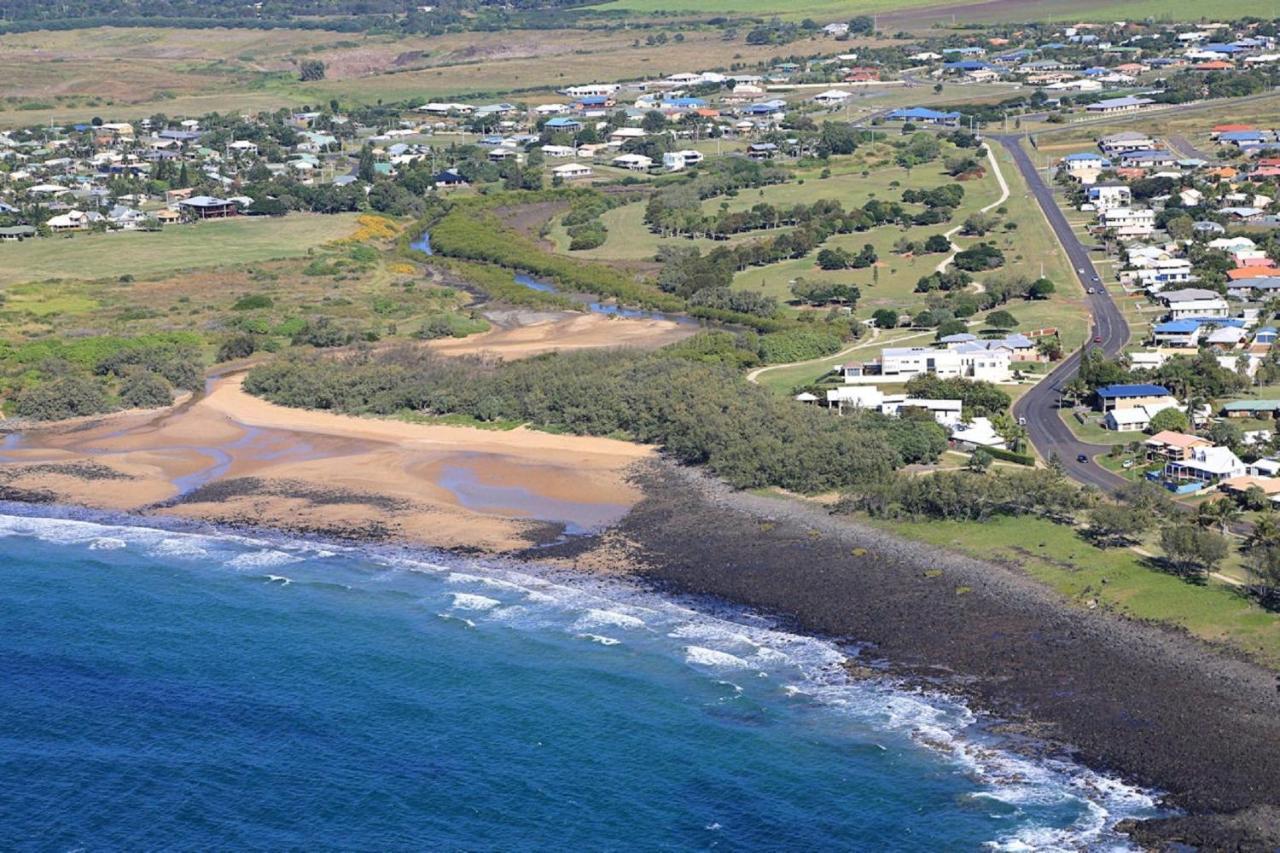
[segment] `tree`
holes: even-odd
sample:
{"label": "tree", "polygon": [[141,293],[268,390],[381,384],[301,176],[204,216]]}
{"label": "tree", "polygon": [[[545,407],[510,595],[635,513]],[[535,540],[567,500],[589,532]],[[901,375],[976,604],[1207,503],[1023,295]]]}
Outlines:
{"label": "tree", "polygon": [[818,152],[821,156],[842,155],[853,154],[857,148],[858,142],[857,133],[851,125],[828,121],[823,123],[819,132],[818,143]]}
{"label": "tree", "polygon": [[951,243],[949,239],[941,234],[934,234],[927,238],[923,245],[924,252],[929,253],[945,253],[951,250]]}
{"label": "tree", "polygon": [[990,453],[985,450],[980,448],[971,455],[967,465],[970,471],[977,473],[985,472],[993,464],[993,458]]}
{"label": "tree", "polygon": [[1174,432],[1186,432],[1189,428],[1189,421],[1185,413],[1176,407],[1169,407],[1158,412],[1150,421],[1151,432],[1169,431]]}
{"label": "tree", "polygon": [[361,149],[358,161],[357,176],[360,180],[369,183],[374,183],[377,176],[373,151],[371,144],[367,143]]}
{"label": "tree", "polygon": [[1033,283],[1028,293],[1029,297],[1033,299],[1040,300],[1047,299],[1055,292],[1056,288],[1053,282],[1046,278],[1040,278]]}
{"label": "tree", "polygon": [[1153,516],[1143,508],[1123,504],[1101,503],[1091,509],[1088,514],[1089,536],[1101,547],[1125,546],[1129,544],[1150,525]]}
{"label": "tree", "polygon": [[998,329],[1013,329],[1020,323],[1011,313],[1005,310],[999,310],[988,315],[986,319],[987,324]]}
{"label": "tree", "polygon": [[1178,573],[1184,576],[1201,579],[1207,577],[1228,554],[1228,543],[1224,537],[1211,531],[1188,525],[1174,523],[1161,530],[1161,546],[1170,562]]}
{"label": "tree", "polygon": [[884,329],[896,328],[900,319],[898,312],[892,309],[882,308],[877,310],[872,314],[872,318],[877,328]]}
{"label": "tree", "polygon": [[939,325],[936,334],[937,341],[952,335],[961,334],[967,332],[967,325],[963,320],[954,319],[946,321]]}
{"label": "tree", "polygon": [[1200,505],[1197,511],[1196,522],[1202,527],[1208,527],[1217,526],[1221,534],[1225,535],[1228,531],[1230,524],[1239,519],[1242,513],[1239,507],[1232,500],[1225,498],[1219,498]]}
{"label": "tree", "polygon": [[300,80],[304,82],[313,82],[325,79],[326,68],[325,63],[317,59],[309,59],[301,61],[300,68]]}

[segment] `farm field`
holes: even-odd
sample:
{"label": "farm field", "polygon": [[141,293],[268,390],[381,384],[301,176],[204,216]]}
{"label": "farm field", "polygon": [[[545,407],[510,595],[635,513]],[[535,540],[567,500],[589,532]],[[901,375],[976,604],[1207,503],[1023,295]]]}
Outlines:
{"label": "farm field", "polygon": [[236,219],[171,227],[159,233],[125,232],[110,234],[88,234],[4,244],[0,249],[0,286],[46,279],[97,279],[106,276],[143,276],[178,270],[237,264],[303,255],[313,248],[351,234],[355,228],[355,215],[292,215],[278,219],[240,217]]}
{"label": "farm field", "polygon": [[[678,14],[720,15],[737,14],[801,19],[805,17],[838,19],[863,14],[883,15],[880,27],[944,25],[960,22],[1013,22],[1037,20],[1084,20],[1103,21],[1149,18],[1160,20],[1197,20],[1204,16],[1204,7],[1187,0],[1122,0],[1115,2],[1100,0],[990,0],[986,2],[931,0],[819,0],[799,6],[780,0],[614,0],[594,8],[609,12],[625,11],[656,16]],[[1249,0],[1227,0],[1213,9],[1220,19],[1261,13],[1257,3]]]}
{"label": "farm field", "polygon": [[[312,31],[283,30],[96,28],[70,31],[0,35],[0,79],[7,81],[0,102],[0,127],[86,119],[98,114],[133,116],[154,113],[197,115],[211,111],[263,109],[338,99],[364,101],[426,100],[434,97],[549,91],[575,82],[657,76],[740,61],[754,62],[789,53],[792,46],[747,46],[740,41],[725,42],[717,31],[690,31],[683,41],[649,47],[628,31],[584,30],[519,31],[507,33],[465,33],[405,38]],[[324,57],[327,79],[304,84],[297,80],[297,64],[310,57]]]}

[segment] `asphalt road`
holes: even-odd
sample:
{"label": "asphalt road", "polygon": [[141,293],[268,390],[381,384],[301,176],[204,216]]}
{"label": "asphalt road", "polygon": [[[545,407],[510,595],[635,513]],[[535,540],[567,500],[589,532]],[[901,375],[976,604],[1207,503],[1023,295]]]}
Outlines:
{"label": "asphalt road", "polygon": [[[1045,461],[1056,454],[1071,478],[1110,492],[1126,483],[1124,479],[1096,464],[1092,459],[1110,448],[1080,441],[1059,416],[1059,407],[1062,389],[1077,375],[1083,352],[1078,349],[1062,362],[1044,379],[1020,398],[1013,408],[1013,415],[1023,420],[1031,442]],[[1019,142],[1021,135],[988,134],[988,139],[999,142],[1011,155],[1062,246],[1084,289],[1094,288],[1095,293],[1086,297],[1092,319],[1091,335],[1085,347],[1099,347],[1109,356],[1117,355],[1128,342],[1129,329],[1118,307],[1105,287],[1092,281],[1097,274],[1086,249],[1076,236],[1054,198],[1052,192]],[[1076,460],[1083,453],[1089,461],[1081,463]]]}

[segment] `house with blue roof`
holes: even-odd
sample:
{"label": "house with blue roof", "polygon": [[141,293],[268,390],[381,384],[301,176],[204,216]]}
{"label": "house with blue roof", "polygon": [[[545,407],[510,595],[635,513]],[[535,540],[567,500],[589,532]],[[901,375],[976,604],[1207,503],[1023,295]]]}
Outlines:
{"label": "house with blue roof", "polygon": [[1195,320],[1185,319],[1162,322],[1155,325],[1152,330],[1153,342],[1158,346],[1186,348],[1194,349],[1198,346],[1201,336],[1201,323]]}
{"label": "house with blue roof", "polygon": [[1090,169],[1102,170],[1111,166],[1111,161],[1104,156],[1093,152],[1084,151],[1070,154],[1063,157],[1062,162],[1069,172]]}
{"label": "house with blue roof", "polygon": [[1098,388],[1095,394],[1104,412],[1135,407],[1157,406],[1173,395],[1162,385],[1140,383],[1138,384],[1117,384]]}
{"label": "house with blue roof", "polygon": [[1001,69],[989,63],[977,60],[960,60],[958,61],[945,62],[943,65],[944,70],[963,73],[982,70],[989,70],[999,72]]}
{"label": "house with blue roof", "polygon": [[1197,50],[1226,56],[1230,56],[1244,52],[1244,49],[1234,44],[1216,43],[1211,43],[1200,46]]}
{"label": "house with blue roof", "polygon": [[554,131],[577,132],[582,130],[584,126],[582,122],[577,119],[569,117],[560,116],[549,119],[544,126],[545,128]]}
{"label": "house with blue roof", "polygon": [[1277,336],[1277,329],[1273,326],[1264,326],[1257,331],[1254,337],[1254,344],[1272,345],[1276,342]]}
{"label": "house with blue roof", "polygon": [[957,126],[963,116],[957,112],[945,112],[919,107],[895,109],[885,116],[885,121],[896,121],[943,126]]}

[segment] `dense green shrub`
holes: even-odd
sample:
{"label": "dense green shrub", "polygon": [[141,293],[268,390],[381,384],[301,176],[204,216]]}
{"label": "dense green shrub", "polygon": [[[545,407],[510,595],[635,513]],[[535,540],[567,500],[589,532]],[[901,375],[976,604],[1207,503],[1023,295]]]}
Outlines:
{"label": "dense green shrub", "polygon": [[15,411],[19,416],[39,420],[55,420],[103,413],[111,410],[111,403],[101,383],[88,376],[78,375],[68,375],[28,388],[17,396]]}
{"label": "dense green shrub", "polygon": [[252,334],[235,334],[223,341],[218,350],[216,357],[217,362],[225,362],[249,357],[257,351],[257,338]]}
{"label": "dense green shrub", "polygon": [[390,414],[407,410],[432,414],[465,414],[484,421],[513,420],[579,434],[616,435],[659,445],[680,462],[705,465],[737,487],[775,486],[810,493],[880,481],[903,463],[934,460],[945,446],[945,432],[930,419],[892,419],[867,413],[837,418],[822,410],[797,405],[744,380],[736,368],[661,352],[599,351],[555,354],[499,365],[476,359],[446,359],[421,348],[398,348],[377,353],[363,352],[332,360],[313,355],[281,359],[250,371],[245,390],[281,404],[369,414]]}
{"label": "dense green shrub", "polygon": [[173,400],[173,389],[169,382],[163,377],[151,371],[143,369],[132,372],[123,380],[120,390],[120,400],[128,408],[156,408],[170,405]]}
{"label": "dense green shrub", "polygon": [[760,340],[760,354],[763,361],[768,364],[785,363],[814,359],[837,352],[841,348],[842,340],[838,335],[822,330],[798,328],[763,335]]}
{"label": "dense green shrub", "polygon": [[272,308],[274,304],[273,300],[268,296],[264,294],[247,294],[239,298],[232,306],[232,310],[243,311]]}

